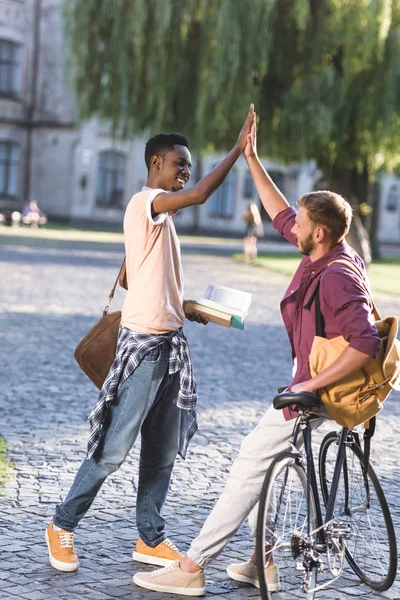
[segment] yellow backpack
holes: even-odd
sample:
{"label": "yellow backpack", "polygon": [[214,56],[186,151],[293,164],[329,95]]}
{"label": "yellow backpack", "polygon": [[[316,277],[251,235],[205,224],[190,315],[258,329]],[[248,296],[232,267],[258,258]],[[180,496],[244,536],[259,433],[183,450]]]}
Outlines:
{"label": "yellow backpack", "polygon": [[[382,343],[378,356],[374,358],[370,358],[364,367],[355,373],[319,391],[323,403],[334,420],[340,425],[351,429],[360,424],[368,421],[382,410],[382,403],[389,395],[393,389],[400,390],[400,344],[397,339],[398,327],[397,317],[391,316],[382,319],[372,300],[376,324]],[[316,336],[314,338],[310,356],[310,373],[314,376],[335,362],[338,357],[349,344],[342,336],[331,339],[323,338],[321,315],[319,301],[319,283],[315,295]],[[355,265],[345,260],[336,260],[329,263],[328,267],[334,263],[344,264],[361,278],[361,274]]]}

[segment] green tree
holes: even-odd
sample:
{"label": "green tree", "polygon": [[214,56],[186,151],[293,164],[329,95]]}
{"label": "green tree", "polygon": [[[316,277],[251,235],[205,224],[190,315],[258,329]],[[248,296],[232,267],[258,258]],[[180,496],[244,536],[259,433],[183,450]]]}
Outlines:
{"label": "green tree", "polygon": [[400,114],[400,0],[84,0],[67,0],[66,21],[74,62],[74,76],[81,115],[84,119],[95,113],[112,122],[118,135],[127,136],[145,130],[181,130],[190,136],[192,146],[200,150],[225,147],[233,143],[248,103],[253,101],[261,118],[259,145],[261,153],[285,161],[315,159],[323,175],[324,185],[345,195],[353,204],[355,216],[351,242],[369,262],[368,236],[362,222],[373,232],[372,205],[372,183],[378,170],[397,168],[400,158],[397,148]]}

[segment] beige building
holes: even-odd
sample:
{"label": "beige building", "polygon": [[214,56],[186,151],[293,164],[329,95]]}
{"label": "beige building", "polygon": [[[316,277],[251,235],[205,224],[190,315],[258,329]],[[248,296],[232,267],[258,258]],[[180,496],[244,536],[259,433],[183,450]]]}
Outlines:
{"label": "beige building", "polygon": [[[74,223],[91,223],[111,227],[121,228],[124,209],[131,196],[145,183],[146,173],[143,155],[145,136],[131,141],[114,141],[106,125],[94,118],[83,124],[78,123],[76,106],[65,65],[68,53],[63,37],[62,11],[64,0],[0,0],[0,212],[9,215],[12,210],[21,210],[24,200],[36,198],[40,207],[51,219]],[[240,159],[224,184],[204,206],[184,210],[175,217],[178,228],[240,235],[245,228],[241,218],[249,202],[259,201],[244,160]],[[300,194],[313,188],[320,176],[313,162],[286,166],[266,160],[265,165],[290,202],[294,203]],[[400,243],[400,181],[389,174],[382,179],[379,237],[383,242]],[[205,173],[219,161],[220,155],[209,155],[203,160],[202,169]],[[271,228],[265,215],[267,234]]]}

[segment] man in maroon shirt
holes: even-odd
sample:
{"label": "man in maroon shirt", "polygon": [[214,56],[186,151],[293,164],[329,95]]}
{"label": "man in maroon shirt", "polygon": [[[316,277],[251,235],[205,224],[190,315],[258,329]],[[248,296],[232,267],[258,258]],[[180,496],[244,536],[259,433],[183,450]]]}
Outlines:
{"label": "man in maroon shirt", "polygon": [[[298,202],[300,207],[298,212],[289,204],[266,172],[258,158],[256,148],[255,121],[244,152],[260,198],[276,229],[305,256],[302,260],[281,302],[281,313],[290,340],[294,365],[294,377],[289,387],[294,392],[306,391],[313,393],[350,375],[363,367],[370,357],[377,357],[381,343],[375,324],[364,264],[354,250],[348,246],[344,239],[349,229],[352,217],[352,208],[340,195],[327,191],[311,192],[302,196]],[[220,553],[248,516],[253,538],[256,534],[255,507],[259,498],[264,477],[270,462],[281,451],[287,449],[292,434],[294,413],[289,409],[278,411],[271,407],[254,430],[243,441],[239,454],[232,467],[225,489],[205,523],[199,535],[192,543],[187,555],[175,566],[153,573],[136,573],[133,581],[142,587],[164,592],[200,595],[204,593],[205,585],[203,570],[208,563]],[[314,377],[310,374],[309,357],[315,330],[315,306],[304,309],[320,282],[320,303],[325,335],[329,339],[342,335],[350,344],[333,364]],[[229,565],[227,571],[231,578],[259,587],[255,555],[245,563]],[[268,585],[271,592],[279,589],[278,567],[272,563],[266,567]],[[323,407],[315,411],[318,417],[311,422],[314,429],[330,416]],[[338,263],[328,266],[331,261],[344,259],[354,264],[363,275],[362,279],[346,266]]]}

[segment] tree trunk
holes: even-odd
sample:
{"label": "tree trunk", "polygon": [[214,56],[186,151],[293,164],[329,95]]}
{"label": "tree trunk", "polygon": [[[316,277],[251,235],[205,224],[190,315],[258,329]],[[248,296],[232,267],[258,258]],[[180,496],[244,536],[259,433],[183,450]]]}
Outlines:
{"label": "tree trunk", "polygon": [[[202,156],[200,152],[196,156],[196,160],[195,162],[196,166],[195,173],[195,183],[198,183],[202,179],[203,175],[203,165]],[[193,208],[194,219],[193,220],[193,232],[197,233],[200,229],[200,205],[194,205]]]}
{"label": "tree trunk", "polygon": [[379,214],[381,191],[381,186],[376,181],[372,185],[372,210],[370,226],[369,234],[373,260],[379,259],[381,256],[378,242],[377,238],[379,222]]}
{"label": "tree trunk", "polygon": [[328,182],[329,188],[332,191],[341,194],[351,205],[353,209],[353,218],[350,230],[346,238],[347,242],[352,246],[361,257],[367,266],[371,262],[372,258],[371,246],[368,232],[361,219],[360,204],[371,206],[372,200],[372,186],[367,169],[360,173],[355,170],[347,170],[334,167],[325,170],[324,174]]}

